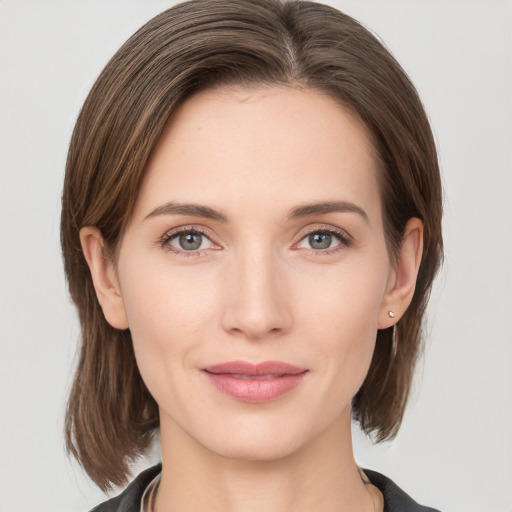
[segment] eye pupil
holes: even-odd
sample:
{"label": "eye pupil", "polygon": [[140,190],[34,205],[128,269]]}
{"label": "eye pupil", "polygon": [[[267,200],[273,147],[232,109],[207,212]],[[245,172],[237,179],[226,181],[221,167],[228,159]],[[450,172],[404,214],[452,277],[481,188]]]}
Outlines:
{"label": "eye pupil", "polygon": [[309,235],[309,243],[312,249],[326,249],[330,247],[332,240],[332,235],[325,233],[316,233]]}
{"label": "eye pupil", "polygon": [[179,236],[179,244],[182,249],[187,250],[196,250],[201,246],[202,242],[202,235],[197,233],[184,233]]}

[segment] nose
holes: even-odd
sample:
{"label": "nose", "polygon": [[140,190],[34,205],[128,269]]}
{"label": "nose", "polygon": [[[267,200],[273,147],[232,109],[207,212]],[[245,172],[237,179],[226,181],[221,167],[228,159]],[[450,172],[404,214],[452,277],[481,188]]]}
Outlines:
{"label": "nose", "polygon": [[251,250],[247,248],[235,257],[231,267],[226,270],[224,293],[224,310],[222,316],[223,328],[232,335],[254,341],[278,337],[291,329],[292,320],[289,288],[283,275],[279,259],[270,249],[259,249]]}

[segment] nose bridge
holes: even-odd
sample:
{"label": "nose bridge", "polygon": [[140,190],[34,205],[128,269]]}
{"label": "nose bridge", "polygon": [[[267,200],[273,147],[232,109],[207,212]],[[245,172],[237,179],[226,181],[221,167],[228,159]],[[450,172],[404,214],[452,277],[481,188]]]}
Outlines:
{"label": "nose bridge", "polygon": [[224,328],[233,334],[243,335],[251,339],[260,339],[270,335],[276,335],[288,330],[290,326],[291,316],[287,300],[280,259],[273,247],[253,241],[238,250],[234,256],[229,278],[230,284],[228,288],[229,297],[226,303],[226,309],[224,313]]}

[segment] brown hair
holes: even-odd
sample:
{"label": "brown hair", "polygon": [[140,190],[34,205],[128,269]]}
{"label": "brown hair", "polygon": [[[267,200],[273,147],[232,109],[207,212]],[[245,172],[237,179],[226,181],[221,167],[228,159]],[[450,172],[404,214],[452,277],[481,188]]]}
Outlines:
{"label": "brown hair", "polygon": [[144,453],[159,422],[157,406],[140,377],[133,352],[130,332],[113,329],[106,321],[99,306],[79,240],[79,230],[85,226],[98,226],[107,245],[113,255],[135,203],[147,160],[168,119],[179,104],[199,90],[224,84],[281,84],[311,88],[327,93],[355,113],[367,127],[380,159],[380,180],[386,236],[390,254],[397,255],[407,221],[414,216],[424,221],[423,257],[411,305],[395,327],[378,332],[374,356],[365,382],[353,400],[353,415],[367,433],[373,433],[378,441],[394,437],[401,423],[410,387],[414,365],[420,350],[422,318],[431,286],[442,256],[441,218],[442,194],[435,146],[427,117],[415,89],[398,63],[371,33],[346,14],[321,4],[306,1],[254,0],[192,0],[178,5],[158,15],[135,33],[110,60],[94,85],[81,110],[70,143],[62,201],[61,240],[70,294],[78,309],[82,332],[80,356],[68,405],[66,421],[66,445],[95,483],[103,489],[126,482],[130,461]]}

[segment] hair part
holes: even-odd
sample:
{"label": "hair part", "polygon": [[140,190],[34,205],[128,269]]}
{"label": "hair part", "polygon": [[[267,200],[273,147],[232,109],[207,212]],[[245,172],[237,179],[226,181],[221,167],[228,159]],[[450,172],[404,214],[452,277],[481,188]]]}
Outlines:
{"label": "hair part", "polygon": [[72,299],[78,309],[82,334],[79,360],[67,408],[66,445],[92,479],[103,490],[126,483],[131,461],[145,452],[159,423],[157,406],[138,372],[129,331],[116,330],[105,321],[80,244],[79,233],[83,226],[95,226],[102,232],[108,256],[114,255],[138,195],[146,164],[170,116],[180,104],[201,90],[226,85],[282,85],[314,89],[327,94],[361,119],[372,139],[379,164],[379,178],[386,238],[390,255],[397,256],[408,219],[418,217],[424,224],[424,248],[416,289],[410,307],[394,328],[378,331],[375,353],[366,379],[353,401],[353,415],[365,432],[372,433],[379,442],[395,436],[402,420],[415,364],[421,349],[421,325],[432,282],[442,258],[442,194],[435,144],[424,108],[410,79],[382,44],[366,29],[350,17],[330,7],[309,1],[253,0],[193,0],[175,6],[150,20],[119,49],[97,79],[81,110],[70,142],[62,200],[61,238],[65,270]]}

